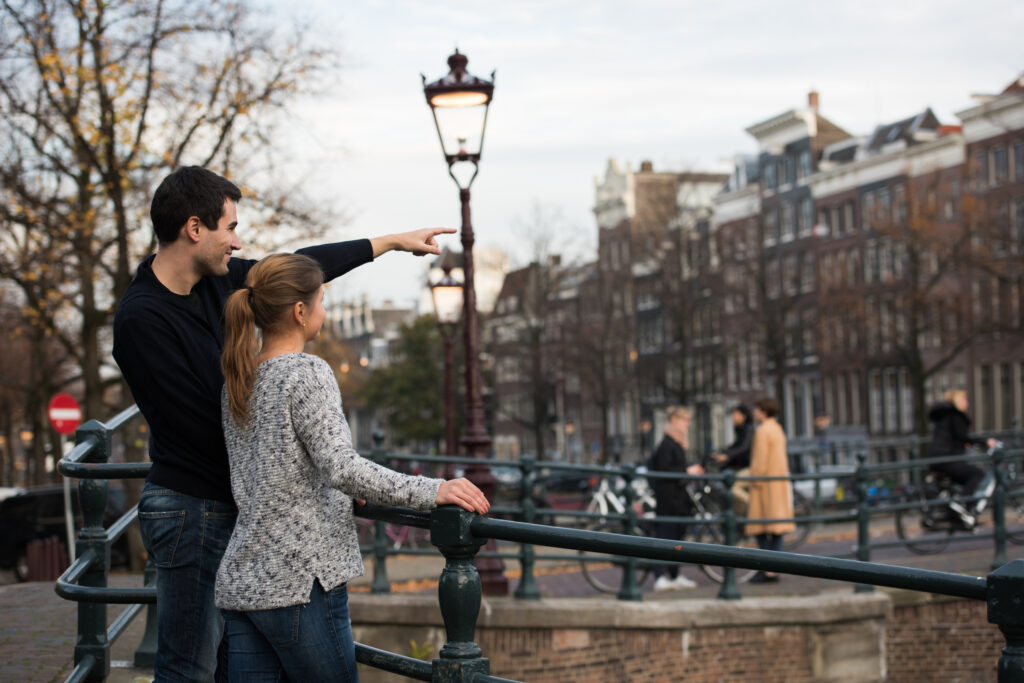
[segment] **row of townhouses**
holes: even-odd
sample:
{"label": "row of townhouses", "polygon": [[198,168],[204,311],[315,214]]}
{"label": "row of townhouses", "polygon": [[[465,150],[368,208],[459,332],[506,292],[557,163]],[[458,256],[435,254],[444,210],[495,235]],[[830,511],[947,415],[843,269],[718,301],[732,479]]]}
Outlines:
{"label": "row of townhouses", "polygon": [[1024,77],[957,114],[956,124],[940,122],[930,108],[857,136],[821,115],[817,92],[810,93],[807,104],[748,126],[758,154],[737,157],[731,174],[657,170],[647,161],[637,171],[610,161],[603,178],[596,180],[594,212],[599,238],[595,261],[569,264],[554,258],[509,272],[483,327],[493,374],[491,409],[497,457],[514,457],[527,451],[580,462],[641,459],[659,438],[667,405],[682,403],[696,408],[693,446],[702,453],[728,441],[727,415],[733,405],[770,394],[781,400],[783,425],[792,439],[811,438],[822,428],[882,439],[917,433],[926,426],[926,407],[950,387],[967,388],[976,430],[1010,430],[1024,415],[1024,337],[1022,333],[1024,238]]}

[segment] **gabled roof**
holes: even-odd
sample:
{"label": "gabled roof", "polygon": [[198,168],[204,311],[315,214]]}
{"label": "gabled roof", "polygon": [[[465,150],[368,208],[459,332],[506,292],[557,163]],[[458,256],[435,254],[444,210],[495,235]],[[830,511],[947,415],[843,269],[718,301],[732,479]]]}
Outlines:
{"label": "gabled roof", "polygon": [[1012,82],[1003,90],[1001,94],[1020,93],[1024,93],[1024,73],[1019,78]]}
{"label": "gabled roof", "polygon": [[901,140],[909,146],[921,141],[921,134],[930,133],[927,137],[931,139],[936,135],[941,124],[931,109],[927,109],[913,116],[894,122],[877,126],[875,130],[866,143],[865,148],[871,152],[877,153],[882,150],[885,146]]}

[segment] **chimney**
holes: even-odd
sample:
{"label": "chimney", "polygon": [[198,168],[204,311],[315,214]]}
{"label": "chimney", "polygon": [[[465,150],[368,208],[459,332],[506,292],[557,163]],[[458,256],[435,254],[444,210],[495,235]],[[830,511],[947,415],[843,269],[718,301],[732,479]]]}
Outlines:
{"label": "chimney", "polygon": [[816,90],[812,89],[808,94],[808,106],[816,112],[818,111],[819,107],[819,94]]}
{"label": "chimney", "polygon": [[641,162],[640,172],[653,172],[653,162],[649,160],[645,160]]}

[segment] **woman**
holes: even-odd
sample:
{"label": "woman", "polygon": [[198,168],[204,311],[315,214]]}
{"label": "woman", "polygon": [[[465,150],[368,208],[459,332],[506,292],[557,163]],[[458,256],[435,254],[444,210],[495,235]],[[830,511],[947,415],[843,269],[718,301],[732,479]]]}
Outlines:
{"label": "woman", "polygon": [[451,503],[484,514],[490,506],[480,490],[464,479],[449,481],[404,475],[362,459],[353,448],[335,377],[326,361],[302,352],[305,343],[317,336],[324,320],[322,274],[318,263],[302,255],[278,254],[263,259],[248,272],[246,288],[232,293],[225,307],[226,335],[222,361],[226,383],[222,398],[222,418],[230,464],[232,490],[238,509],[238,520],[216,577],[215,602],[225,615],[229,676],[232,681],[285,680],[354,681],[358,679],[347,602],[346,582],[364,573],[352,515],[352,497],[422,510]]}
{"label": "woman", "polygon": [[[750,496],[746,533],[756,537],[760,549],[781,551],[783,534],[796,530],[793,521],[761,522],[756,520],[789,519],[793,518],[793,508],[791,482],[787,480],[751,481]],[[754,477],[788,477],[790,473],[788,465],[786,436],[776,419],[779,408],[778,402],[771,398],[761,398],[755,404],[753,415],[758,426],[755,432],[751,451],[750,474]],[[749,580],[753,583],[773,582],[779,580],[775,573],[758,572]]]}
{"label": "woman", "polygon": [[[969,432],[971,421],[966,412],[968,408],[967,393],[961,389],[951,389],[945,393],[944,400],[935,404],[929,411],[929,420],[934,424],[932,440],[929,450],[930,457],[939,457],[964,454],[971,445],[984,446],[991,448],[996,444],[995,439],[983,439],[970,436]],[[984,477],[984,471],[975,465],[959,462],[931,464],[930,469],[944,474],[961,486],[961,494],[966,497],[971,496]],[[949,506],[962,515],[963,508],[957,502]]]}
{"label": "woman", "polygon": [[[743,404],[739,404],[732,410],[731,417],[734,428],[734,441],[720,453],[712,454],[712,458],[717,462],[722,469],[733,469],[738,477],[747,477],[750,473],[750,454],[755,428],[750,408]],[[747,505],[750,497],[748,481],[738,480],[731,488],[738,514],[745,515]]]}
{"label": "woman", "polygon": [[[648,469],[652,471],[687,473],[693,475],[703,474],[704,470],[700,464],[687,465],[687,449],[689,445],[689,432],[691,413],[688,409],[678,406],[668,406],[667,411],[667,421],[664,437],[648,460]],[[651,478],[651,485],[655,495],[657,516],[691,516],[693,511],[686,489],[686,480]],[[655,591],[695,588],[697,584],[679,573],[679,565],[656,565],[654,571],[656,577],[654,587]],[[665,522],[655,520],[655,535],[662,539],[679,540],[684,538],[687,525],[676,522]]]}

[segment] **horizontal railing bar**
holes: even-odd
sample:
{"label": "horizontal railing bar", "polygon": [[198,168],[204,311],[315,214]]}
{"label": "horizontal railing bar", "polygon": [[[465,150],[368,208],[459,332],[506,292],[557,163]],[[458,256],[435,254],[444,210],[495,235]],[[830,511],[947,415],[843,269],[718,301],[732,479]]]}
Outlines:
{"label": "horizontal railing bar", "polygon": [[382,506],[371,504],[362,505],[354,504],[354,514],[364,518],[427,529],[430,529],[430,513],[425,511],[417,511],[406,508]]}
{"label": "horizontal railing bar", "polygon": [[107,631],[107,639],[109,643],[113,643],[144,607],[142,604],[133,604],[124,610],[111,625]]}
{"label": "horizontal railing bar", "polygon": [[94,655],[86,654],[79,662],[64,683],[79,683],[87,680],[90,676],[94,667],[99,663]]}
{"label": "horizontal railing bar", "polygon": [[58,471],[66,477],[82,479],[137,479],[147,477],[152,465],[150,462],[136,463],[101,463],[69,462],[63,458],[58,465]]}
{"label": "horizontal railing bar", "polygon": [[431,663],[368,646],[357,642],[355,644],[356,658],[357,662],[379,669],[417,680],[426,681],[431,681],[433,668]]}
{"label": "horizontal railing bar", "polygon": [[475,674],[472,679],[472,683],[519,683],[519,682],[486,674]]}
{"label": "horizontal railing bar", "polygon": [[775,551],[736,548],[729,546],[636,537],[618,534],[560,528],[556,530],[546,526],[476,517],[472,522],[471,531],[479,539],[487,538],[636,557],[689,563],[772,571],[828,579],[894,587],[983,600],[986,595],[985,579],[939,572]]}
{"label": "horizontal railing bar", "polygon": [[[61,582],[65,581],[71,584],[76,583],[97,558],[94,550],[89,549],[84,552],[68,567],[57,581],[58,590]],[[57,594],[60,595],[59,589]]]}

